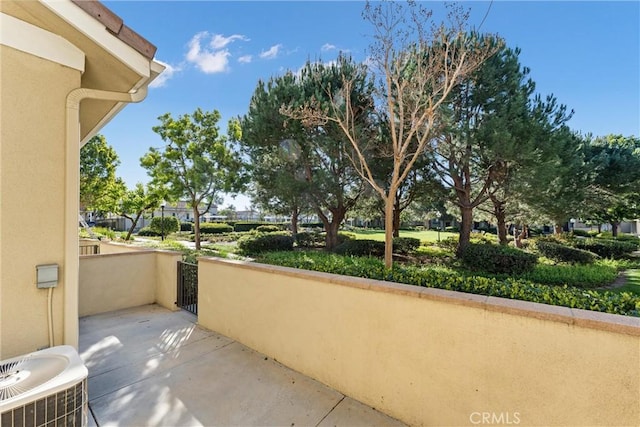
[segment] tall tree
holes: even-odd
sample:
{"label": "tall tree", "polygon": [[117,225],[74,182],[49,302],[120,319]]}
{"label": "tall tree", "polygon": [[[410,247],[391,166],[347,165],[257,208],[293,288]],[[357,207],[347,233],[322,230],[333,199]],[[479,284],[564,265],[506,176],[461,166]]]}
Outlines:
{"label": "tall tree", "polygon": [[459,81],[478,67],[497,48],[485,39],[470,37],[466,29],[468,14],[453,5],[450,10],[448,24],[434,24],[431,12],[412,2],[366,4],[363,17],[373,25],[374,32],[369,61],[375,84],[375,96],[380,116],[389,119],[390,130],[386,155],[393,160],[393,166],[388,183],[381,183],[369,164],[370,133],[358,127],[354,119],[360,112],[357,99],[353,97],[354,76],[342,75],[341,87],[326,86],[323,96],[330,102],[319,102],[314,97],[304,108],[287,113],[316,125],[335,124],[341,129],[352,148],[347,153],[359,174],[369,183],[380,196],[385,206],[385,267],[392,267],[393,214],[398,190],[435,135],[434,131],[440,121],[440,108]]}
{"label": "tall tree", "polygon": [[634,219],[640,216],[638,197],[640,185],[640,139],[636,137],[625,137],[621,135],[610,135],[590,140],[587,149],[587,162],[593,175],[593,182],[587,194],[588,204],[587,215],[589,219],[611,224],[613,236],[617,236],[619,223],[628,219]]}
{"label": "tall tree", "polygon": [[80,150],[80,203],[83,208],[90,211],[99,210],[103,199],[109,195],[117,185],[116,178],[116,169],[120,162],[117,154],[114,148],[108,144],[105,137],[99,134],[91,138]]}
{"label": "tall tree", "polygon": [[252,164],[251,172],[265,198],[271,197],[281,203],[286,203],[293,219],[297,216],[304,204],[309,203],[323,223],[326,233],[326,249],[331,250],[338,244],[338,230],[349,210],[353,208],[364,187],[346,154],[347,141],[342,132],[335,124],[313,125],[283,114],[283,109],[295,109],[312,96],[319,103],[329,102],[324,90],[330,87],[337,91],[342,90],[342,75],[349,75],[353,80],[350,94],[358,101],[357,106],[359,113],[354,116],[354,126],[368,127],[372,103],[364,67],[356,64],[350,58],[341,55],[336,62],[328,65],[308,62],[298,75],[291,73],[272,78],[267,84],[260,81],[252,98],[249,111],[241,121],[243,130],[243,145]]}
{"label": "tall tree", "polygon": [[[200,216],[208,210],[212,202],[220,192],[240,192],[244,185],[244,180],[240,158],[230,145],[228,138],[221,134],[218,125],[220,114],[217,110],[209,112],[197,108],[192,114],[182,115],[175,119],[168,113],[159,117],[161,124],[152,128],[168,144],[162,148],[151,148],[141,159],[141,164],[148,172],[154,185],[163,186],[167,189],[167,196],[173,200],[186,199],[193,211],[196,250],[200,250]],[[236,140],[241,139],[239,123],[231,120],[228,125],[229,139]]]}

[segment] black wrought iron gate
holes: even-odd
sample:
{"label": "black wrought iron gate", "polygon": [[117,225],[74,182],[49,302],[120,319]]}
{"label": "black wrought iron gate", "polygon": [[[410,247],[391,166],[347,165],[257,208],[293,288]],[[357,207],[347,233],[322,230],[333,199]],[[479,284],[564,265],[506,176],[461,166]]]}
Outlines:
{"label": "black wrought iron gate", "polygon": [[197,306],[198,286],[198,268],[197,264],[178,261],[177,276],[177,306],[190,312],[197,315],[198,310]]}

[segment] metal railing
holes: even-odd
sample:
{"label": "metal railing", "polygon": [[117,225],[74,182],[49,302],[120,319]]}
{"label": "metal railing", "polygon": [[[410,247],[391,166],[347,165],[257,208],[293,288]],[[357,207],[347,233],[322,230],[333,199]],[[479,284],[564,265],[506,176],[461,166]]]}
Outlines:
{"label": "metal railing", "polygon": [[97,244],[93,244],[91,245],[80,245],[79,248],[79,254],[82,255],[96,255],[100,253],[100,246]]}
{"label": "metal railing", "polygon": [[177,276],[177,300],[176,305],[179,307],[196,315],[198,311],[197,303],[198,289],[198,268],[197,264],[178,261]]}

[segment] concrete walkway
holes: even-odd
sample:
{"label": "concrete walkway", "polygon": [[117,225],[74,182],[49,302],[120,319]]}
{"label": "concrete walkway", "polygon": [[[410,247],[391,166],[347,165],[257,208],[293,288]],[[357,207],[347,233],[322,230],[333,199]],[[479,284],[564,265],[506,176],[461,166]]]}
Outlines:
{"label": "concrete walkway", "polygon": [[320,383],[288,368],[226,337],[195,325],[195,317],[185,312],[172,312],[155,305],[141,307],[87,317],[80,319],[80,353],[89,370],[89,401],[94,423],[100,426],[336,426],[399,426],[403,424]]}

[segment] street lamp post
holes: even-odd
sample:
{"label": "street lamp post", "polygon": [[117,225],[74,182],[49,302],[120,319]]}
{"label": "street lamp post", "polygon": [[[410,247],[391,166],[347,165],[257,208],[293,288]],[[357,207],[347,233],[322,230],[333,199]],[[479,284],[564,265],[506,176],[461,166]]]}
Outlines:
{"label": "street lamp post", "polygon": [[440,234],[442,226],[441,218],[441,214],[439,213],[437,214],[438,224],[438,235],[437,239],[439,243],[440,241]]}
{"label": "street lamp post", "polygon": [[166,204],[167,203],[163,200],[160,206],[161,208],[161,239],[163,242],[165,237],[164,228],[164,211]]}

